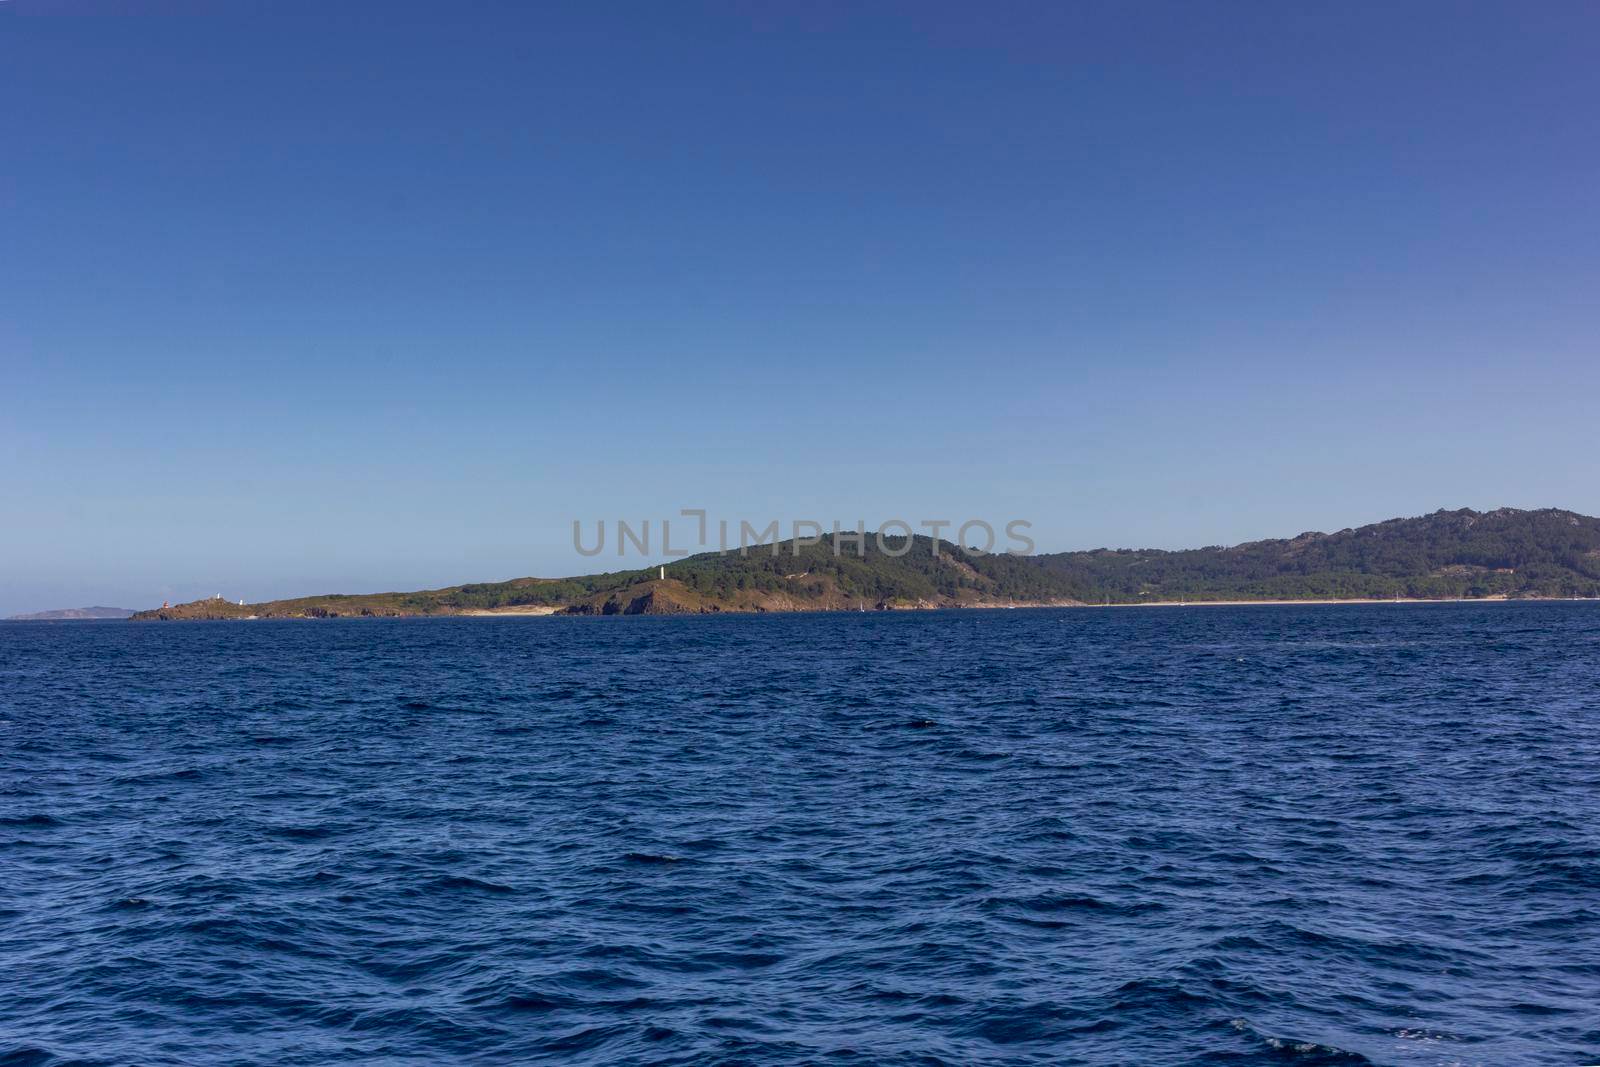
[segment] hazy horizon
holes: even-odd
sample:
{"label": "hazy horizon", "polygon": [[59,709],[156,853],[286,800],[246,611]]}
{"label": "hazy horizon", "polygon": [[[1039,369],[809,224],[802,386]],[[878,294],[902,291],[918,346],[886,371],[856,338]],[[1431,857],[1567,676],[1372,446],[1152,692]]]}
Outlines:
{"label": "hazy horizon", "polygon": [[716,4],[566,13],[499,8],[473,21],[428,4],[223,6],[208,16],[46,18],[37,11],[139,10],[141,4],[13,2],[0,50],[11,166],[1,271],[0,615],[100,604],[139,608],[216,593],[249,601],[620,569],[572,550],[572,521],[658,518],[692,506],[732,519],[1027,518],[1039,552],[1104,547],[1192,548],[1337,529],[1447,508],[1555,507],[1600,514],[1593,397],[1600,394],[1600,155],[1592,120],[1600,10],[1581,4],[1256,9],[1232,19],[1177,4],[982,10],[960,5],[751,12]]}

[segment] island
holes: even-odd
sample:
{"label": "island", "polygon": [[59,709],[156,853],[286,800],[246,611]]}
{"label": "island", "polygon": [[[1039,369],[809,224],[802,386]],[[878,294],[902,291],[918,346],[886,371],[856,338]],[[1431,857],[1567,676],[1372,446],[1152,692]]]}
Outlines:
{"label": "island", "polygon": [[1186,550],[1102,549],[1032,555],[970,554],[952,543],[923,537],[866,539],[864,555],[853,544],[777,542],[738,552],[706,553],[644,568],[563,578],[524,578],[409,592],[318,595],[248,605],[210,598],[134,613],[134,620],[185,620],[502,615],[642,615],[1165,604],[1560,598],[1600,598],[1600,519],[1558,509],[1501,509],[1484,512],[1463,509],[1290,538]]}

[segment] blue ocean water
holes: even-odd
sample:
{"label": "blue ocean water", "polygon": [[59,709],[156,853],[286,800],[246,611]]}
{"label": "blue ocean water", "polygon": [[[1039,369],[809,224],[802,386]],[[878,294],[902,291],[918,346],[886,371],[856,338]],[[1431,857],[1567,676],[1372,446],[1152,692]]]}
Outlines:
{"label": "blue ocean water", "polygon": [[753,617],[0,625],[0,1064],[874,1063],[1573,1065],[1600,1062],[1600,604],[1547,603],[1023,611]]}

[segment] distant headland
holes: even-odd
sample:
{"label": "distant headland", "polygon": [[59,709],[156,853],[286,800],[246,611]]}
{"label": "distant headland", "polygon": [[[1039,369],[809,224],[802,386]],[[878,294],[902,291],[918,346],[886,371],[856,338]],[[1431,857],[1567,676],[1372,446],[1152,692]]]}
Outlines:
{"label": "distant headland", "polygon": [[458,615],[610,615],[885,610],[1180,603],[1600,598],[1600,519],[1558,509],[1504,509],[1485,512],[1462,509],[1326,533],[1188,550],[1103,549],[1024,556],[969,554],[949,542],[925,537],[865,539],[865,546],[840,548],[830,536],[818,543],[776,542],[733,553],[706,553],[647,568],[558,579],[524,578],[411,592],[319,595],[247,605],[214,598],[133,613],[134,620],[375,617]]}
{"label": "distant headland", "polygon": [[74,620],[121,620],[130,618],[136,613],[131,609],[101,606],[61,609],[9,616],[4,621],[51,621]]}

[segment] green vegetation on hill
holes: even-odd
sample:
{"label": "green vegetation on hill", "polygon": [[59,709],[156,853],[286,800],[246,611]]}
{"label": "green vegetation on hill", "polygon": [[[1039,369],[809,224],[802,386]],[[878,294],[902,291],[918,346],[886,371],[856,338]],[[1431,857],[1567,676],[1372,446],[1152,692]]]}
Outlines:
{"label": "green vegetation on hill", "polygon": [[1173,552],[1122,550],[1064,553],[1039,557],[1040,564],[1073,596],[1122,602],[1155,600],[1521,597],[1600,596],[1600,520],[1560,510],[1525,511],[1502,509],[1485,513],[1463,510],[1389,521],[1330,534],[1306,533],[1294,538]]}
{"label": "green vegetation on hill", "polygon": [[1340,532],[1181,551],[1103,549],[1032,556],[971,556],[949,543],[916,536],[907,550],[905,538],[866,538],[864,556],[849,539],[837,555],[831,538],[797,548],[793,541],[726,554],[707,553],[667,563],[664,582],[654,567],[560,579],[527,578],[406,593],[318,596],[244,606],[209,600],[141,613],[134,618],[199,618],[381,616],[553,610],[598,614],[821,610],[1065,603],[1116,604],[1166,601],[1600,596],[1600,521],[1563,510],[1481,512],[1464,510],[1390,521]]}

